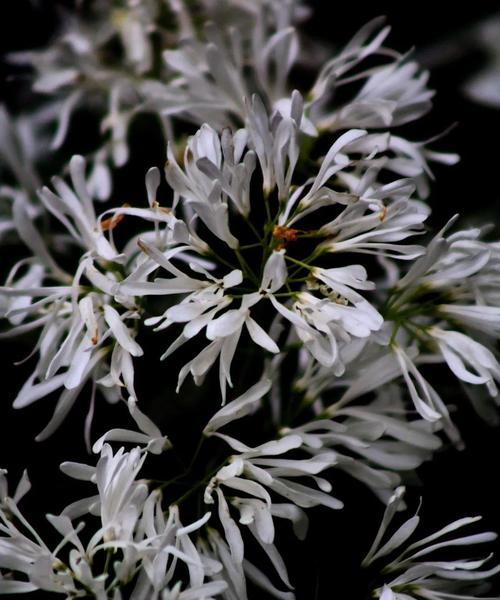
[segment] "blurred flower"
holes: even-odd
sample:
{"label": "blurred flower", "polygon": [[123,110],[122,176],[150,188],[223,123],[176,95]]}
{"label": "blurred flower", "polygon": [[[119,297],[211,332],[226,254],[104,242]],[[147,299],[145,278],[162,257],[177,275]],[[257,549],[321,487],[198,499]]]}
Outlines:
{"label": "blurred flower", "polygon": [[469,79],[464,86],[464,90],[467,96],[473,100],[482,104],[496,108],[500,107],[500,19],[496,16],[485,21],[478,27],[474,31],[473,36],[474,42],[484,50],[487,55],[487,65]]}

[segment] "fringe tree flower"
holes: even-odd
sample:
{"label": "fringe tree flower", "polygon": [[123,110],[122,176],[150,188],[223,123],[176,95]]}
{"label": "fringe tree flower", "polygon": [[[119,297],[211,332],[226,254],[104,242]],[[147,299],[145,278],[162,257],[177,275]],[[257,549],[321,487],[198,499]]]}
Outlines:
{"label": "fringe tree flower", "polygon": [[[110,400],[115,395],[114,386],[126,387],[130,395],[135,396],[132,357],[142,356],[143,350],[135,340],[138,306],[132,297],[110,295],[120,273],[120,266],[124,256],[120,257],[114,246],[105,236],[105,229],[98,223],[84,177],[85,163],[81,157],[74,156],[70,165],[75,192],[62,179],[54,178],[54,184],[60,196],[45,188],[39,193],[48,208],[65,226],[69,235],[69,245],[79,245],[84,252],[73,277],[59,266],[38,230],[31,222],[22,200],[15,201],[13,216],[18,233],[33,254],[32,258],[22,259],[13,266],[0,293],[3,315],[10,321],[11,329],[0,335],[9,337],[37,329],[42,329],[36,348],[39,354],[39,361],[34,371],[20,391],[14,403],[16,407],[25,406],[63,387],[53,418],[39,438],[45,438],[61,423],[88,379],[100,385],[101,389],[110,388]],[[95,265],[107,271],[98,270]]]}
{"label": "fringe tree flower", "polygon": [[[51,436],[87,389],[90,402],[83,438],[96,461],[74,458],[61,464],[63,473],[88,485],[90,496],[78,496],[58,515],[47,515],[61,541],[48,544],[18,507],[31,485],[25,472],[11,497],[4,470],[0,471],[0,594],[42,591],[71,598],[179,600],[244,600],[256,593],[293,600],[295,580],[281,537],[282,520],[289,521],[299,542],[305,539],[315,506],[338,515],[352,499],[343,487],[347,476],[358,481],[359,506],[366,488],[387,507],[377,536],[363,563],[374,575],[371,596],[386,600],[474,598],[487,591],[486,581],[500,570],[483,559],[457,559],[454,550],[495,539],[492,533],[465,535],[457,532],[478,518],[461,519],[422,539],[410,540],[421,518],[416,514],[386,539],[388,527],[403,504],[403,487],[416,481],[419,467],[449,440],[462,445],[446,392],[427,365],[442,365],[463,384],[478,410],[489,417],[493,407],[478,396],[483,388],[496,397],[500,373],[497,346],[500,329],[500,244],[484,240],[485,228],[450,232],[454,218],[430,240],[426,241],[431,163],[455,164],[457,155],[431,150],[433,140],[409,141],[404,128],[430,111],[433,91],[428,88],[428,76],[412,58],[385,47],[389,30],[379,18],[366,25],[339,51],[318,61],[312,42],[296,28],[309,11],[300,0],[113,1],[84,4],[47,48],[11,56],[13,61],[33,63],[35,90],[46,95],[41,111],[14,119],[0,106],[0,161],[7,180],[0,187],[0,240],[14,247],[0,292],[1,340],[29,335],[34,366],[13,402],[18,409],[54,394],[59,396],[51,419],[36,440]],[[111,176],[140,145],[130,127],[137,114],[155,115],[166,141],[164,177],[155,165],[145,173],[145,203],[121,204]],[[72,114],[89,107],[102,128],[97,145],[86,159],[76,154],[45,187],[46,132],[55,129],[52,150],[72,136]],[[127,408],[135,427],[112,421],[94,440],[91,427],[97,395]],[[311,83],[305,90],[294,89],[300,79]],[[183,385],[190,374],[199,390]]]}
{"label": "fringe tree flower", "polygon": [[[437,559],[436,555],[444,549],[456,547],[465,547],[469,550],[472,545],[493,541],[497,536],[492,532],[463,535],[459,530],[478,521],[482,517],[468,517],[460,519],[425,537],[409,543],[409,539],[418,527],[420,520],[418,514],[406,521],[385,541],[387,530],[403,502],[404,488],[398,488],[390,500],[375,539],[363,562],[363,566],[367,567],[383,559],[386,564],[382,571],[386,584],[374,591],[374,596],[383,600],[405,600],[409,598],[429,598],[440,600],[450,598],[463,599],[483,597],[482,593],[488,590],[488,579],[500,571],[498,566],[482,569],[491,556],[481,559],[461,559],[447,560]],[[390,562],[386,562],[391,555],[396,555]]]}
{"label": "fringe tree flower", "polygon": [[[190,370],[199,382],[209,368],[220,356],[221,389],[224,397],[226,384],[231,382],[230,367],[244,325],[255,343],[274,353],[278,352],[277,340],[271,339],[251,315],[262,302],[271,303],[276,311],[293,326],[306,347],[321,364],[334,367],[338,375],[343,370],[338,347],[340,341],[347,342],[353,337],[366,337],[381,327],[383,320],[377,310],[355,290],[371,290],[375,285],[368,281],[366,270],[359,264],[340,268],[325,268],[313,263],[330,260],[329,254],[367,252],[410,259],[421,252],[420,247],[395,243],[419,232],[428,210],[410,197],[414,187],[404,182],[363,198],[344,188],[338,191],[331,187],[332,178],[357,166],[360,171],[371,169],[364,159],[348,160],[349,145],[367,134],[363,131],[353,130],[340,136],[323,159],[316,177],[292,188],[299,145],[300,110],[294,112],[295,120],[268,115],[257,97],[248,109],[248,131],[240,130],[232,136],[227,130],[220,136],[206,124],[187,143],[182,171],[170,149],[166,171],[167,180],[174,189],[177,216],[193,215],[186,227],[190,233],[185,250],[200,253],[223,267],[220,278],[198,267],[190,267],[206,281],[180,270],[173,261],[180,249],[164,249],[140,243],[150,259],[174,276],[168,279],[144,280],[148,273],[142,264],[118,285],[124,295],[167,295],[191,292],[179,305],[168,308],[160,320],[149,320],[162,330],[175,323],[188,321],[179,337],[166,352],[165,357],[205,328],[210,345],[180,372],[179,384]],[[261,201],[268,215],[264,225],[252,222],[253,212],[260,208],[248,197],[251,181],[256,175],[256,161],[262,172],[263,197]],[[333,223],[310,231],[296,228],[299,221],[326,206],[340,213]],[[257,241],[242,246],[231,231],[232,223],[238,216],[254,235]],[[263,253],[261,273],[253,271],[245,255],[260,245]],[[220,252],[234,256],[234,261],[219,256],[210,242],[200,243],[209,231],[222,244]],[[296,256],[294,249],[302,241],[313,249],[309,257]],[[300,108],[301,98],[295,93],[293,103]],[[241,267],[228,272],[227,267],[233,264]],[[237,309],[228,306],[239,299]]]}

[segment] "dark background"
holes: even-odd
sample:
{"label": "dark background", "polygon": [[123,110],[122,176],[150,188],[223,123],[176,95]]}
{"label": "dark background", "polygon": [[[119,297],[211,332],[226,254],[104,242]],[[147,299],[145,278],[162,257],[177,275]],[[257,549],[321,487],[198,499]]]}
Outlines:
{"label": "dark background", "polygon": [[[453,123],[457,126],[436,146],[442,150],[458,152],[462,159],[456,167],[435,167],[436,178],[429,201],[433,209],[432,227],[438,227],[457,211],[463,215],[462,225],[487,221],[500,225],[498,172],[500,168],[500,111],[469,102],[460,91],[463,82],[485,63],[486,56],[471,43],[470,33],[478,22],[498,10],[498,2],[477,1],[459,9],[457,4],[432,1],[385,3],[336,2],[325,0],[314,2],[315,15],[305,26],[310,35],[336,45],[346,42],[359,27],[375,16],[385,14],[393,28],[388,44],[402,52],[416,47],[416,55],[427,66],[432,68],[431,85],[437,92],[432,113],[415,127],[413,139],[422,139],[443,131]],[[434,375],[442,381],[434,386],[446,396],[454,398],[459,410],[455,417],[466,443],[466,449],[460,452],[451,449],[438,453],[433,462],[420,469],[422,487],[409,493],[409,505],[415,508],[419,495],[423,496],[424,532],[461,516],[483,514],[485,527],[500,531],[500,494],[498,465],[500,456],[500,431],[480,420],[470,408],[455,380],[441,370]],[[280,547],[285,549],[292,579],[297,584],[297,599],[361,600],[364,596],[364,581],[357,569],[361,556],[368,548],[382,513],[382,507],[363,487],[343,478],[334,478],[334,493],[346,502],[346,508],[339,515],[318,509],[311,511],[311,530],[307,540],[301,544],[285,533]],[[13,366],[30,351],[20,342],[1,342],[0,347],[1,396],[0,429],[0,465],[8,468],[14,483],[27,464],[35,487],[26,505],[28,515],[60,510],[73,497],[65,477],[58,473],[56,465],[63,460],[83,458],[85,453],[81,432],[87,406],[77,406],[63,426],[49,441],[39,444],[32,440],[46,422],[51,401],[42,401],[20,412],[11,410],[11,404],[20,383],[30,371],[30,364]],[[71,2],[46,1],[32,2],[18,0],[0,5],[0,53],[44,45],[53,33],[62,6],[71,6]],[[0,99],[16,109],[29,107],[30,98],[19,93],[27,85],[23,75],[0,62]],[[134,172],[158,162],[159,139],[137,154],[133,154]],[[458,37],[461,41],[451,63],[440,44]],[[87,143],[84,125],[74,124],[81,137],[73,141],[76,151],[83,152]],[[99,415],[103,429],[117,417],[101,403]],[[496,544],[496,551],[500,558],[500,544]],[[158,374],[167,378],[164,370]]]}

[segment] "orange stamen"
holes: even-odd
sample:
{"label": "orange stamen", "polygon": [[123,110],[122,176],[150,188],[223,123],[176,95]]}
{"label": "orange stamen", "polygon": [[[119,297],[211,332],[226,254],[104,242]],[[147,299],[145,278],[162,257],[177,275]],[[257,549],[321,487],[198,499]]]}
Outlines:
{"label": "orange stamen", "polygon": [[[102,231],[108,231],[112,230],[124,219],[125,215],[122,214],[118,214],[102,221],[100,225]],[[131,206],[126,203],[122,205],[125,208]]]}
{"label": "orange stamen", "polygon": [[272,234],[274,239],[281,240],[280,249],[284,247],[288,243],[296,241],[299,233],[299,230],[287,227],[281,226],[275,226]]}

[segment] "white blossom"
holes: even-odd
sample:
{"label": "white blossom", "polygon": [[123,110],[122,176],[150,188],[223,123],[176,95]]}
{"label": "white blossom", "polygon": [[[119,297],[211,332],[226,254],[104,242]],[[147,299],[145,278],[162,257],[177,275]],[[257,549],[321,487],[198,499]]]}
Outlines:
{"label": "white blossom", "polygon": [[498,42],[499,21],[497,16],[492,16],[494,17],[483,20],[473,31],[472,35],[475,45],[481,48],[487,55],[488,61],[479,71],[474,73],[469,77],[464,86],[464,91],[468,97],[474,101],[484,105],[496,108],[500,107],[500,46]]}
{"label": "white blossom", "polygon": [[[61,471],[89,488],[89,496],[78,496],[59,514],[46,516],[61,541],[52,549],[17,507],[32,486],[25,471],[11,495],[4,470],[0,470],[0,595],[41,591],[70,598],[180,600],[247,600],[252,584],[273,598],[293,600],[295,594],[277,519],[289,521],[297,539],[306,539],[311,507],[340,511],[350,499],[342,487],[346,476],[356,479],[387,506],[380,528],[362,566],[373,569],[372,596],[384,600],[474,598],[487,593],[487,580],[500,571],[483,559],[456,559],[455,551],[495,539],[494,533],[457,534],[479,518],[463,518],[415,542],[411,539],[420,521],[418,512],[388,536],[388,529],[404,502],[402,485],[416,481],[418,468],[443,446],[445,435],[457,448],[462,445],[447,391],[429,365],[457,378],[481,414],[490,416],[496,403],[482,399],[483,386],[495,398],[500,377],[497,343],[500,333],[500,242],[485,241],[486,226],[450,232],[456,216],[427,242],[428,197],[432,163],[455,164],[457,155],[433,150],[439,135],[423,141],[407,140],[405,127],[429,112],[433,95],[427,73],[412,59],[385,46],[390,31],[381,18],[368,23],[335,53],[297,28],[310,11],[300,0],[100,1],[79,7],[44,49],[13,54],[9,60],[33,66],[33,90],[46,96],[43,108],[14,118],[0,106],[0,241],[5,244],[6,277],[0,289],[1,341],[29,334],[34,366],[15,397],[15,409],[55,395],[54,415],[36,439],[41,442],[54,432],[86,389],[90,393],[83,437],[96,462],[63,461]],[[113,189],[116,172],[145,143],[132,125],[138,115],[151,114],[166,147],[165,182],[157,165],[146,171],[144,204]],[[97,144],[85,158],[77,154],[44,186],[45,165],[64,161],[65,140],[73,141],[73,116],[83,107],[100,128]],[[93,417],[100,398],[127,408],[135,428],[112,422],[93,439]],[[213,394],[211,371],[217,364],[219,394]],[[188,375],[201,390],[188,399]],[[144,413],[144,380],[151,398]],[[301,80],[311,82],[308,89],[294,89]],[[164,350],[155,356],[153,336]],[[176,399],[166,394],[176,380]],[[249,562],[256,548],[263,556]]]}
{"label": "white blossom", "polygon": [[[445,548],[469,547],[497,539],[496,533],[491,532],[463,535],[454,533],[480,520],[482,517],[468,517],[457,520],[439,530],[413,542],[409,542],[409,538],[413,535],[419,524],[420,520],[418,513],[403,523],[390,538],[386,536],[387,530],[403,502],[404,488],[399,488],[390,500],[372,546],[363,561],[363,565],[367,566],[383,558],[386,564],[384,571],[386,584],[374,591],[375,597],[391,600],[425,597],[441,600],[452,597],[457,599],[477,597],[477,593],[487,589],[486,581],[500,570],[498,566],[482,569],[483,565],[490,559],[491,555],[479,560],[475,559],[458,558],[450,560],[436,558],[436,553]],[[389,563],[389,556],[394,556]]]}
{"label": "white blossom", "polygon": [[[231,514],[230,505],[239,512],[239,525],[246,525],[265,553],[285,586],[292,588],[283,559],[273,542],[275,535],[274,518],[284,518],[292,521],[296,535],[302,539],[307,529],[307,518],[302,509],[322,504],[336,510],[343,506],[339,500],[328,494],[332,489],[328,481],[318,476],[320,472],[336,464],[336,455],[332,452],[325,452],[309,459],[274,458],[301,446],[301,438],[296,435],[287,435],[279,440],[271,441],[255,448],[250,448],[238,441],[225,435],[214,433],[239,452],[211,479],[205,491],[205,503],[214,504],[214,492],[217,498],[218,514],[227,542],[229,553],[238,577],[237,583],[240,590],[244,589],[243,571],[249,569],[244,557],[244,543],[241,531]],[[312,488],[296,481],[296,477],[311,477],[319,489]],[[283,497],[289,502],[277,504],[272,501],[270,491]],[[232,496],[229,505],[226,494],[235,492],[245,494]],[[290,597],[277,592],[270,592],[277,597]]]}

